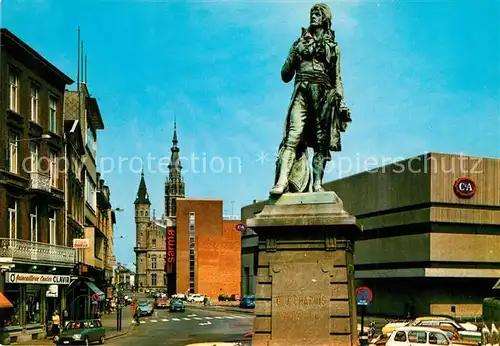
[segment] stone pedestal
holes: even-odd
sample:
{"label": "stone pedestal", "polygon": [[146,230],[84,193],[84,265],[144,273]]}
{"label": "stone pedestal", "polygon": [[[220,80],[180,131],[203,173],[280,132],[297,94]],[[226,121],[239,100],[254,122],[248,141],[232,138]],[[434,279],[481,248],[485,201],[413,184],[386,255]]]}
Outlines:
{"label": "stone pedestal", "polygon": [[360,232],[355,223],[355,218],[344,211],[341,201],[334,192],[319,193],[285,194],[277,199],[270,199],[262,211],[255,218],[247,220],[247,226],[255,231],[259,237],[258,271],[254,328],[252,345],[263,346],[350,346],[357,345],[357,333],[356,310],[354,291],[354,277],[353,254],[354,240]]}

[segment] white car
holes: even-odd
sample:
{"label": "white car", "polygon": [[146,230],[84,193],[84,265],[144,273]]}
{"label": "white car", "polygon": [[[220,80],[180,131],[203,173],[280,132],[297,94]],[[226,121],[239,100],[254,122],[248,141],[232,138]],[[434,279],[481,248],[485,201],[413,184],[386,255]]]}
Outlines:
{"label": "white car", "polygon": [[399,328],[392,332],[390,337],[385,346],[412,346],[416,345],[420,346],[429,345],[453,345],[449,338],[447,336],[444,331],[436,328],[411,326]]}
{"label": "white car", "polygon": [[191,294],[186,298],[187,302],[203,302],[205,297],[203,295],[199,294]]}

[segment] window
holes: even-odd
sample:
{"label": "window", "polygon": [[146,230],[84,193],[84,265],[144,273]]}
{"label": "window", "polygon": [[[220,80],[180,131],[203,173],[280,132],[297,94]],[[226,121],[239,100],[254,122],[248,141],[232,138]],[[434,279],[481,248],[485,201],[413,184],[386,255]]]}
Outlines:
{"label": "window", "polygon": [[6,327],[15,326],[19,326],[21,321],[21,298],[20,285],[9,285],[5,287],[11,286],[18,287],[15,289],[6,289],[4,293],[5,297],[13,304],[13,309],[12,313],[6,316],[5,325]]}
{"label": "window", "polygon": [[41,287],[34,285],[27,285],[26,290],[26,324],[33,324],[42,322],[41,298]]}
{"label": "window", "polygon": [[35,173],[39,171],[39,153],[40,149],[38,144],[34,142],[30,143],[30,158],[31,172]]}
{"label": "window", "polygon": [[151,258],[151,267],[154,271],[157,267],[157,259],[156,255],[152,255]]}
{"label": "window", "polygon": [[56,219],[57,213],[55,210],[51,210],[49,213],[49,243],[52,245],[56,245],[57,241],[56,240]]}
{"label": "window", "polygon": [[38,217],[37,208],[36,204],[31,206],[30,215],[30,241],[34,242],[38,242],[37,236],[38,238]]}
{"label": "window", "polygon": [[403,331],[398,331],[395,336],[394,339],[394,341],[401,342],[406,342],[406,333]]}
{"label": "window", "polygon": [[9,79],[9,108],[14,111],[17,112],[20,110],[18,108],[19,104],[19,75],[17,71],[16,72],[13,68],[10,72]]}
{"label": "window", "polygon": [[408,332],[408,341],[411,343],[425,344],[426,343],[427,335],[425,331],[412,331]]}
{"label": "window", "polygon": [[152,286],[156,286],[157,284],[157,276],[156,274],[152,274],[151,279],[151,284]]}
{"label": "window", "polygon": [[429,335],[429,344],[438,345],[449,345],[449,343],[446,337],[443,333],[435,332],[430,332]]}
{"label": "window", "polygon": [[96,140],[96,136],[92,128],[88,127],[87,130],[87,140],[86,144],[89,149],[95,158],[96,154],[97,146]]}
{"label": "window", "polygon": [[152,249],[156,249],[156,239],[152,239]]}
{"label": "window", "polygon": [[30,116],[31,116],[30,120],[33,122],[37,123],[38,121],[39,98],[39,88],[36,84],[32,83],[31,86],[31,112]]}
{"label": "window", "polygon": [[87,203],[95,210],[96,210],[96,185],[92,180],[89,174],[87,172],[86,179],[86,191],[85,198]]}
{"label": "window", "polygon": [[49,130],[54,133],[57,133],[57,122],[56,124],[57,118],[57,99],[51,96],[49,99]]}
{"label": "window", "polygon": [[51,151],[49,155],[50,155],[49,159],[50,169],[50,174],[51,186],[58,188],[58,176],[57,157],[57,153],[53,151]]}
{"label": "window", "polygon": [[13,173],[18,173],[18,145],[19,137],[14,133],[10,133],[9,136],[9,151],[8,155],[9,165],[9,171]]}
{"label": "window", "polygon": [[9,235],[11,239],[17,239],[17,201],[13,199],[11,200],[10,200],[8,205],[9,219]]}
{"label": "window", "polygon": [[190,263],[189,280],[189,284],[190,292],[194,292],[195,276],[195,213],[189,213],[189,251]]}

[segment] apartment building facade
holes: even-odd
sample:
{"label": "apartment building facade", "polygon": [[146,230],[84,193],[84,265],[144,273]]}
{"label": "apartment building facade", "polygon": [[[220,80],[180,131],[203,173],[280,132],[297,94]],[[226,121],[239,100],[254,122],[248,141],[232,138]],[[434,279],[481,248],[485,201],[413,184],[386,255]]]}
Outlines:
{"label": "apartment building facade", "polygon": [[12,311],[1,322],[0,344],[44,337],[47,324],[54,309],[59,309],[66,304],[66,295],[74,262],[75,251],[69,244],[69,237],[65,225],[65,195],[66,181],[64,159],[64,135],[63,100],[66,86],[74,83],[71,79],[7,29],[1,29],[1,53],[0,66],[1,82],[0,91],[0,220],[0,290],[13,305]]}
{"label": "apartment building facade", "polygon": [[[65,106],[64,117],[66,121],[78,121],[78,136],[81,140],[83,148],[81,148],[81,164],[78,168],[79,185],[83,190],[82,208],[82,223],[78,238],[75,234],[74,242],[78,244],[77,253],[77,262],[75,266],[75,272],[77,279],[72,282],[71,291],[72,303],[69,309],[71,317],[78,318],[85,318],[93,315],[96,311],[104,308],[107,289],[111,286],[112,274],[108,262],[113,231],[113,227],[116,221],[114,213],[111,208],[110,191],[97,170],[97,131],[105,129],[97,100],[91,96],[87,84],[82,81],[75,92],[66,90],[64,98]],[[89,301],[89,295],[95,298]]]}

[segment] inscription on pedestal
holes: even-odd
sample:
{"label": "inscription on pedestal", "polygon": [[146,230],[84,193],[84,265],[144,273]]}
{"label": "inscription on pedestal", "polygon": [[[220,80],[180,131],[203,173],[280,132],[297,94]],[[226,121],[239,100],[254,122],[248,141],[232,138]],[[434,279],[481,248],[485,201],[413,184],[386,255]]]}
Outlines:
{"label": "inscription on pedestal", "polygon": [[330,300],[329,295],[330,273],[323,271],[319,263],[315,262],[297,263],[284,263],[274,266],[280,270],[274,270],[272,274],[272,333],[270,345],[302,345],[306,340],[308,345],[328,345],[329,335]]}

